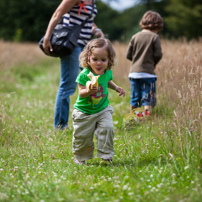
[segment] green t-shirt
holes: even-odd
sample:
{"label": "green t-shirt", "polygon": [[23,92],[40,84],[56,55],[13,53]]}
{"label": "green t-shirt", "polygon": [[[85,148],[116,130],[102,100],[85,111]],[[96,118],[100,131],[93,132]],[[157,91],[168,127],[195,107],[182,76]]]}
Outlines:
{"label": "green t-shirt", "polygon": [[[97,113],[101,111],[106,107],[107,107],[109,103],[108,96],[108,82],[113,79],[112,70],[106,70],[106,72],[98,78],[98,83],[99,85],[97,93],[93,93],[89,96],[84,98],[81,98],[78,94],[78,97],[75,104],[74,103],[74,108],[75,108],[87,114],[93,114]],[[86,82],[91,80],[89,78],[87,75],[90,73],[90,70],[87,68],[84,68],[77,77],[76,82],[82,85],[86,86]],[[98,75],[93,74],[96,76]]]}

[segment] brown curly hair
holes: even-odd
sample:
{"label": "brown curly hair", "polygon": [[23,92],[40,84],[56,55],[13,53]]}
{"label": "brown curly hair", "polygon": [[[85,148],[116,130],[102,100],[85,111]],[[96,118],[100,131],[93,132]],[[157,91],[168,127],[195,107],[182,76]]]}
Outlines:
{"label": "brown curly hair", "polygon": [[82,67],[87,67],[91,69],[90,65],[88,63],[88,59],[89,57],[92,53],[92,49],[95,48],[101,48],[105,47],[108,53],[108,60],[109,58],[108,68],[106,69],[110,70],[114,64],[115,56],[116,54],[114,49],[111,43],[108,39],[104,38],[97,38],[92,40],[85,46],[85,47],[81,53],[79,57],[80,65]]}
{"label": "brown curly hair", "polygon": [[159,13],[158,13],[150,10],[146,12],[143,16],[139,24],[142,29],[154,30],[161,31],[163,28],[163,18],[161,17]]}

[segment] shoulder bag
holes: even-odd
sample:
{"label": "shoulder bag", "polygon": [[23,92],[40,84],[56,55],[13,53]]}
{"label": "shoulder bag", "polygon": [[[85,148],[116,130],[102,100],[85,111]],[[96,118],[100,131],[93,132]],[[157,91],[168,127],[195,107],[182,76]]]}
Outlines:
{"label": "shoulder bag", "polygon": [[92,10],[91,15],[87,17],[87,19],[83,21],[80,25],[70,26],[63,26],[63,24],[59,23],[57,24],[52,33],[50,38],[50,42],[52,46],[53,50],[53,51],[50,52],[50,55],[46,54],[46,53],[43,48],[43,45],[44,35],[39,42],[39,46],[40,48],[46,55],[54,57],[63,57],[68,55],[72,53],[75,47],[78,46],[77,40],[78,40],[81,30],[84,25],[89,19],[92,16],[94,8],[94,0],[93,1]]}

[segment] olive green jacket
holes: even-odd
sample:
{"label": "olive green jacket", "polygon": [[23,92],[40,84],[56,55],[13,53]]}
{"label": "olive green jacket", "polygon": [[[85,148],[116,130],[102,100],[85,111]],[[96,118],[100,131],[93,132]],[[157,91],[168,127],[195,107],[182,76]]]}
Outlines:
{"label": "olive green jacket", "polygon": [[130,41],[126,55],[127,59],[131,60],[132,62],[130,69],[130,73],[135,72],[142,72],[151,74],[155,74],[155,67],[162,57],[162,53],[160,40],[159,35],[153,32],[148,30],[139,32],[137,34],[133,35]]}

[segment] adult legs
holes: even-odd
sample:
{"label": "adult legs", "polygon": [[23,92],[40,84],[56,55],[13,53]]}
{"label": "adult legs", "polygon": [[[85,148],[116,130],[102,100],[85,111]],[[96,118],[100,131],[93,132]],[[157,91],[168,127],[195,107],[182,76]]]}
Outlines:
{"label": "adult legs", "polygon": [[54,123],[54,128],[58,128],[63,129],[68,127],[69,111],[70,100],[69,96],[74,94],[73,93],[75,92],[77,84],[75,81],[79,72],[80,67],[79,66],[79,61],[78,59],[79,55],[83,48],[82,46],[77,46],[74,50],[72,54],[61,58],[61,71],[60,82],[56,98],[55,110]]}

